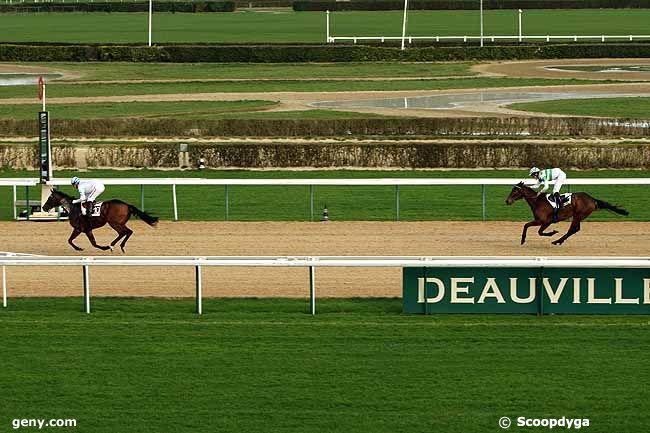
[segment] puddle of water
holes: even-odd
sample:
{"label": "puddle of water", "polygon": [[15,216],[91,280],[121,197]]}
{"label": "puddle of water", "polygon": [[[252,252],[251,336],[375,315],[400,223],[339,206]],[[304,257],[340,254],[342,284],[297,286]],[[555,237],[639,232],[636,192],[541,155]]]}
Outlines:
{"label": "puddle of water", "polygon": [[583,72],[606,73],[625,73],[629,72],[644,73],[650,73],[650,65],[572,65],[563,65],[561,66],[548,66],[543,69],[548,70],[570,72]]}
{"label": "puddle of water", "polygon": [[34,85],[37,84],[39,76],[42,76],[46,82],[51,80],[55,80],[60,78],[63,76],[60,74],[42,74],[20,73],[0,73],[0,86]]}
{"label": "puddle of water", "polygon": [[568,99],[602,98],[619,97],[650,96],[650,94],[605,94],[581,92],[515,92],[490,91],[486,92],[479,92],[435,95],[429,96],[406,97],[366,100],[330,101],[317,102],[309,105],[316,107],[331,108],[382,108],[405,109],[429,109],[433,110],[456,109],[488,103],[502,105],[520,102],[525,102]]}

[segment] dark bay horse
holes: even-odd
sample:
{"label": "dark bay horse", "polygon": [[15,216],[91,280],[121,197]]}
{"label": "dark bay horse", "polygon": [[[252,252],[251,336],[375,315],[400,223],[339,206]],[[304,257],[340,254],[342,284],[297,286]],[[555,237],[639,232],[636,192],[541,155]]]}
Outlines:
{"label": "dark bay horse", "polygon": [[[69,223],[73,227],[73,231],[67,242],[77,251],[83,250],[72,242],[81,233],[85,233],[92,245],[97,248],[103,250],[107,250],[114,246],[123,238],[120,247],[123,252],[126,244],[133,232],[126,225],[131,215],[135,215],[151,226],[155,226],[158,222],[158,218],[150,215],[138,209],[134,206],[119,200],[112,200],[104,201],[101,207],[100,215],[89,219],[81,213],[81,209],[80,204],[72,204],[73,197],[52,188],[50,197],[43,206],[43,210],[47,212],[54,207],[61,206],[65,208],[69,215]],[[111,242],[111,246],[102,246],[97,244],[92,231],[105,225],[107,222],[119,235]]]}
{"label": "dark bay horse", "polygon": [[[560,238],[551,243],[555,245],[560,245],[568,238],[580,230],[580,222],[585,219],[596,210],[605,209],[620,215],[629,215],[628,211],[592,197],[586,193],[582,192],[578,192],[572,194],[570,203],[565,206],[558,214],[558,222],[572,218],[572,220],[569,230]],[[523,181],[515,185],[505,202],[509,205],[522,198],[526,200],[532,211],[534,220],[525,224],[523,230],[521,240],[521,244],[525,244],[527,229],[532,226],[540,226],[538,233],[541,236],[552,236],[559,233],[555,230],[548,232],[543,231],[553,223],[553,209],[549,203],[545,194],[539,194],[531,188],[526,186]]]}

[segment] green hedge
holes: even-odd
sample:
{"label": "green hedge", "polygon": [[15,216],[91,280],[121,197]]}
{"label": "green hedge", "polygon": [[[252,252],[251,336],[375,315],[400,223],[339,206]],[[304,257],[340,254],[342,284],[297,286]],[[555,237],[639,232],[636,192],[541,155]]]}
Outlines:
{"label": "green hedge", "polygon": [[[650,0],[513,0],[484,0],[484,9],[592,9],[609,8],[650,8]],[[402,10],[405,2],[397,0],[358,0],[348,1],[298,0],[293,2],[293,10],[298,11],[323,11],[327,10],[334,11],[377,10]],[[476,10],[478,6],[478,0],[411,0],[409,4],[409,10]]]}
{"label": "green hedge", "polygon": [[[557,117],[529,117],[496,118],[384,118],[316,120],[312,119],[291,120],[265,119],[184,120],[180,119],[120,119],[52,120],[51,131],[58,137],[100,137],[104,136],[119,137],[288,137],[387,136],[468,137],[484,136],[539,137],[563,136],[580,137],[650,137],[650,128],[638,126],[634,121],[616,123],[613,119]],[[0,120],[0,137],[34,137],[38,134],[36,122],[31,120]]]}
{"label": "green hedge", "polygon": [[[147,12],[149,7],[149,2],[115,2],[69,3],[43,3],[27,4],[23,3],[5,4],[0,4],[0,13],[5,12],[20,12],[24,11],[43,12]],[[236,10],[235,1],[182,1],[178,2],[154,2],[154,12],[185,12],[189,13],[204,12],[232,12]]]}
{"label": "green hedge", "polygon": [[550,59],[571,58],[650,58],[650,43],[574,44],[489,45],[482,48],[474,45],[456,46],[414,47],[403,51],[395,47],[336,45],[241,45],[235,46],[221,45],[172,45],[151,47],[119,45],[62,45],[0,44],[0,61],[9,62],[75,62],[98,61],[143,62],[241,62],[264,63],[396,61],[418,62],[484,60]]}

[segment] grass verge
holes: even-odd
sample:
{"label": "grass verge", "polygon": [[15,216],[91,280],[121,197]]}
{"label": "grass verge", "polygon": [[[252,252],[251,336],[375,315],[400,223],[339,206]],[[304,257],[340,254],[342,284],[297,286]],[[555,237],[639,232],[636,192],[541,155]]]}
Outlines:
{"label": "grass verge", "polygon": [[548,113],[553,114],[606,117],[632,118],[639,119],[646,119],[650,118],[650,97],[625,97],[623,98],[603,98],[581,99],[549,101],[513,104],[508,107],[517,110]]}

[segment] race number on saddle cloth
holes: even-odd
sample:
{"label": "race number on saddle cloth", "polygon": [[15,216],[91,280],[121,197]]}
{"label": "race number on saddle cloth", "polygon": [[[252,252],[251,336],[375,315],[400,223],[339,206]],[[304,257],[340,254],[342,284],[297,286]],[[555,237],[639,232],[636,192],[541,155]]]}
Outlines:
{"label": "race number on saddle cloth", "polygon": [[[560,194],[561,199],[562,207],[565,207],[571,203],[571,201],[572,193],[563,193],[565,194]],[[553,194],[546,194],[546,199],[553,209],[555,209],[558,207],[556,203],[556,201]]]}
{"label": "race number on saddle cloth", "polygon": [[104,192],[105,186],[101,183],[97,181],[81,181],[78,177],[74,177],[71,179],[71,183],[79,192],[81,198],[73,200],[73,204],[81,203],[81,210],[83,215],[86,215],[87,211],[86,206],[92,206],[91,213],[92,216],[99,216],[99,210],[96,211],[95,201],[100,194]]}

